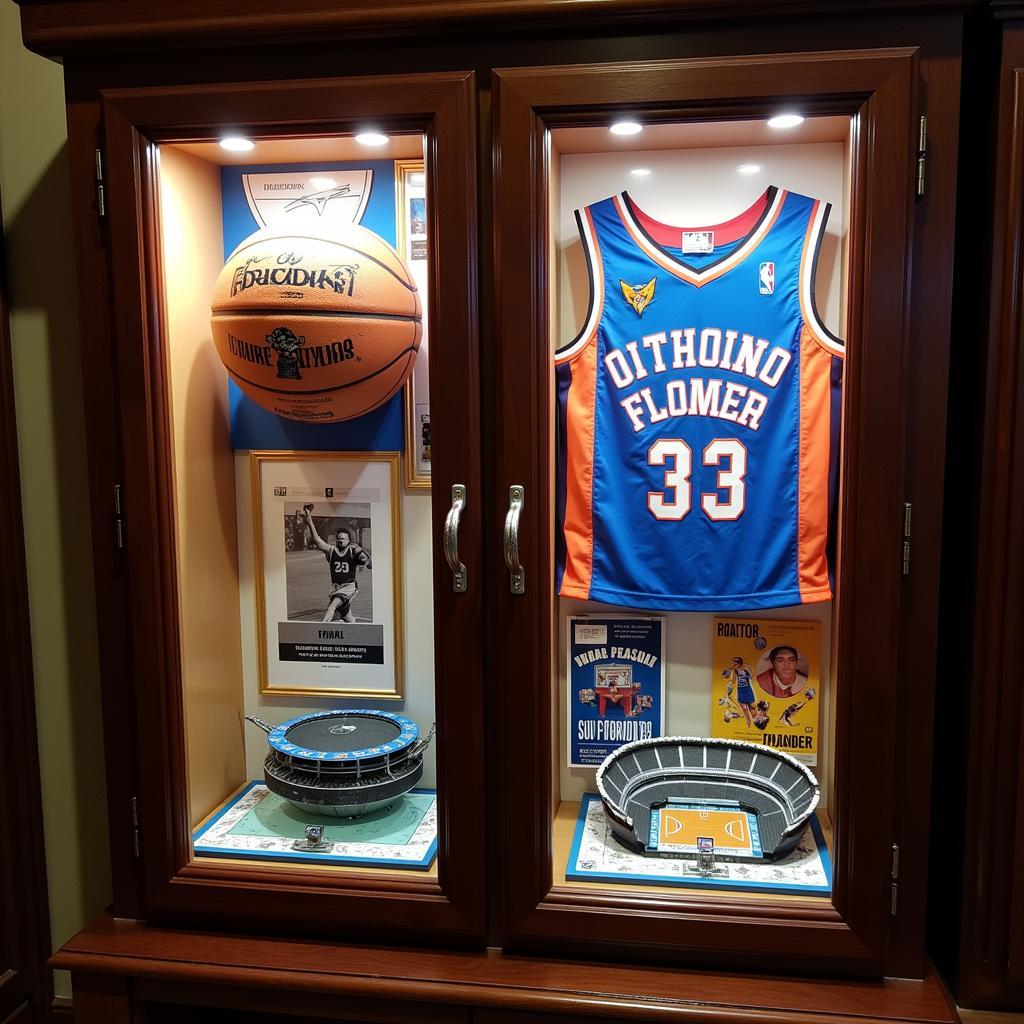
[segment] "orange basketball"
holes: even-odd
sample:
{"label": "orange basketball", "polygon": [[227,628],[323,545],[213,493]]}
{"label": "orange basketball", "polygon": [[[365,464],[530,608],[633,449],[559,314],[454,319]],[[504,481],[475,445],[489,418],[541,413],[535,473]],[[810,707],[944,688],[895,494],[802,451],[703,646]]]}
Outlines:
{"label": "orange basketball", "polygon": [[300,236],[269,228],[251,235],[232,252],[216,282],[212,303],[212,334],[219,357],[238,386],[258,404],[280,416],[299,421],[328,423],[358,417],[380,406],[400,390],[412,370],[422,335],[421,307],[415,283],[400,257],[387,242],[366,228],[354,224],[321,237]]}

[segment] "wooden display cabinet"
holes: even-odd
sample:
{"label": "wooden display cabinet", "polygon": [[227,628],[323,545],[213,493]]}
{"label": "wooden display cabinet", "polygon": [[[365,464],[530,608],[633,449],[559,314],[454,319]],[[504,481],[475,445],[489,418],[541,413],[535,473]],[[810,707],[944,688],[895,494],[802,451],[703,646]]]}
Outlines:
{"label": "wooden display cabinet", "polygon": [[[464,592],[455,594],[441,548],[406,569],[413,578],[403,623],[398,592],[395,622],[410,631],[414,601],[434,608],[437,677],[444,682],[436,708],[429,691],[423,701],[438,723],[437,785],[447,797],[439,810],[439,831],[445,838],[437,867],[426,874],[245,863],[192,855],[192,831],[234,790],[258,774],[264,738],[256,743],[256,766],[242,716],[265,691],[246,668],[241,639],[257,564],[245,520],[234,522],[249,482],[232,457],[223,370],[209,359],[207,295],[223,261],[220,232],[220,170],[203,143],[239,126],[276,147],[288,165],[341,152],[346,109],[357,126],[370,120],[429,152],[432,258],[448,275],[428,298],[437,365],[453,367],[443,380],[432,427],[436,479],[462,483],[470,496],[458,536],[461,558],[479,550],[479,434],[475,376],[474,265],[464,240],[475,232],[473,125],[473,79],[467,72],[250,86],[104,90],[99,105],[105,212],[100,228],[109,251],[115,331],[88,331],[87,365],[116,368],[117,435],[104,437],[104,450],[119,451],[117,481],[94,498],[109,505],[116,491],[118,589],[130,627],[105,630],[104,655],[120,668],[108,687],[111,732],[136,737],[137,775],[116,771],[112,803],[122,829],[129,809],[133,866],[118,878],[118,912],[212,924],[230,918],[286,928],[355,929],[379,938],[399,928],[411,939],[447,934],[451,941],[480,941],[483,934],[483,824],[473,809],[483,802],[481,648],[474,640],[482,583],[477,569]],[[417,528],[440,541],[449,505],[418,496],[408,499]],[[302,696],[265,695],[256,710],[277,722],[301,712]],[[411,656],[407,675],[431,680],[431,638]],[[101,431],[99,410],[92,410],[92,428]]]}
{"label": "wooden display cabinet", "polygon": [[[816,1009],[780,980],[773,1009],[756,994],[777,975],[846,975],[868,980],[836,983],[834,1012],[952,1020],[924,958],[924,907],[943,460],[941,437],[947,385],[962,21],[958,2],[866,4],[640,4],[593,0],[571,7],[533,0],[517,5],[426,2],[365,11],[312,4],[285,13],[269,4],[245,12],[163,6],[115,11],[102,0],[21,4],[26,45],[65,60],[83,320],[117,916],[149,924],[97,923],[59,955],[89,993],[90,1015],[133,1005],[181,1003],[245,1007],[218,986],[274,983],[275,939],[250,939],[243,973],[221,977],[232,952],[195,929],[276,933],[416,948],[331,966],[331,946],[302,946],[312,965],[296,989],[380,995],[431,1005],[438,1019],[512,1020],[527,1012],[647,1019],[816,1019]],[[729,892],[566,885],[560,830],[575,797],[561,782],[559,608],[553,592],[553,351],[559,340],[555,215],[565,131],[599,130],[625,112],[667,129],[698,124],[741,134],[786,104],[835,127],[844,215],[831,278],[849,351],[845,383],[838,597],[828,621],[827,760],[821,769],[835,872],[831,898],[741,897]],[[195,797],[211,741],[234,733],[244,700],[224,697],[219,727],[204,713],[189,724],[187,697],[207,671],[189,643],[189,595],[236,606],[243,588],[229,570],[204,581],[190,563],[209,542],[230,569],[232,544],[188,535],[187,467],[198,451],[181,439],[180,380],[198,368],[171,339],[173,276],[161,238],[162,153],[211,143],[230,128],[301,151],[310,140],[346,139],[368,124],[422,142],[431,230],[429,305],[433,468],[429,520],[433,569],[415,580],[433,615],[433,645],[407,650],[408,662],[432,661],[440,824],[437,878],[215,863],[192,855],[190,830],[245,775],[239,767]],[[210,466],[228,506],[237,492],[215,359],[196,377]],[[470,586],[456,594],[441,542],[453,484],[469,489],[458,545]],[[510,588],[502,541],[511,486],[525,489],[517,547],[527,586]],[[427,980],[471,975],[482,987],[447,1000]],[[217,680],[247,682],[238,650],[215,658]],[[118,549],[111,526],[114,485],[121,484],[126,548]],[[202,979],[179,960],[191,936],[210,961]],[[735,968],[747,976],[730,998],[720,973]],[[886,976],[926,979],[904,988],[877,980]],[[203,244],[201,258],[216,270],[215,246]],[[380,971],[367,988],[354,975]]]}

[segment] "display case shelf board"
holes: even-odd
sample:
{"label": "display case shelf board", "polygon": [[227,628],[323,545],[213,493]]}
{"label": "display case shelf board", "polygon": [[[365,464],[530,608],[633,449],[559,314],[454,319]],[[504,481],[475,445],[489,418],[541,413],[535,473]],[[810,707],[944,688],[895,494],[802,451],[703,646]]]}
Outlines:
{"label": "display case shelf board", "polygon": [[[437,853],[437,796],[434,790],[415,789],[397,800],[392,807],[355,818],[327,818],[302,812],[269,790],[263,782],[254,781],[229,798],[194,834],[194,850],[197,855],[276,861],[301,861],[306,863],[355,865],[428,870]],[[323,825],[325,841],[335,844],[327,853],[295,852],[291,844],[302,839],[307,825]]]}
{"label": "display case shelf board", "polygon": [[605,882],[775,893],[782,895],[830,895],[832,877],[831,860],[822,830],[815,817],[810,819],[809,828],[795,851],[778,862],[721,863],[725,876],[703,877],[686,871],[687,859],[649,857],[627,850],[615,840],[605,818],[599,796],[587,793],[581,802],[573,842],[565,872],[566,881]]}
{"label": "display case shelf board", "polygon": [[[67,943],[52,961],[52,966],[73,970],[78,1011],[79,982],[125,982],[124,1018],[149,995],[181,1005],[198,996],[202,1004],[241,1009],[304,1009],[315,1020],[313,1008],[354,1009],[362,999],[398,1004],[395,1016],[360,1016],[368,1020],[437,1020],[436,1008],[471,1010],[473,1021],[545,1021],[547,1014],[566,1014],[553,1020],[681,1021],[718,1024],[723,1021],[770,1021],[774,1024],[827,1021],[831,1024],[889,1021],[953,1024],[957,1013],[931,969],[922,981],[891,979],[872,981],[831,978],[821,981],[766,972],[635,967],[610,959],[582,961],[507,955],[496,949],[468,951],[374,947],[155,927],[102,915]],[[110,1023],[109,1008],[99,1007],[97,1014],[81,1013],[80,1024]]]}

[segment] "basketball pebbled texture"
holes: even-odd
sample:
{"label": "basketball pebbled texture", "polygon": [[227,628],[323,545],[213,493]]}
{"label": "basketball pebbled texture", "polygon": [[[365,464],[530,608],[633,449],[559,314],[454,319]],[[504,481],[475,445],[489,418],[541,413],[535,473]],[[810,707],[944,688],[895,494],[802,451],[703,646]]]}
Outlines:
{"label": "basketball pebbled texture", "polygon": [[322,237],[303,237],[268,228],[245,239],[229,257],[215,284],[211,314],[212,335],[219,356],[237,385],[258,404],[282,417],[309,422],[331,422],[359,417],[382,404],[399,391],[412,370],[422,335],[421,306],[415,283],[395,250],[375,233],[355,224]]}

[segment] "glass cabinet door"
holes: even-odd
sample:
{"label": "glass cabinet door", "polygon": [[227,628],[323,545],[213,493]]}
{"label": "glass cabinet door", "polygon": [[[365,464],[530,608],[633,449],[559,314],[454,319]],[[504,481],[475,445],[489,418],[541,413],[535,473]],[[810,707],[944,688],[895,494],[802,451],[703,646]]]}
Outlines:
{"label": "glass cabinet door", "polygon": [[480,937],[483,927],[482,728],[480,649],[475,638],[480,603],[478,426],[474,259],[465,242],[476,234],[473,76],[444,74],[404,78],[106,93],[104,104],[116,329],[116,365],[122,410],[123,474],[116,490],[132,611],[126,635],[125,695],[135,702],[141,788],[136,805],[145,915],[151,918],[255,923],[392,940],[432,936]]}
{"label": "glass cabinet door", "polygon": [[[900,594],[899,519],[903,467],[899,375],[911,192],[909,176],[889,174],[910,153],[912,58],[878,52],[851,61],[826,54],[497,71],[495,218],[502,271],[497,302],[503,394],[537,395],[533,405],[505,406],[500,486],[513,489],[505,538],[510,574],[501,591],[506,673],[498,685],[532,710],[531,724],[499,736],[508,899],[502,926],[510,947],[680,959],[738,951],[780,964],[799,950],[808,966],[879,971],[890,921],[891,847]],[[540,622],[541,647],[524,644]]]}

